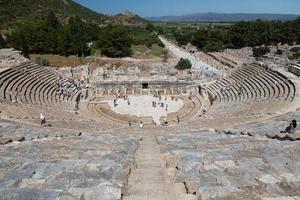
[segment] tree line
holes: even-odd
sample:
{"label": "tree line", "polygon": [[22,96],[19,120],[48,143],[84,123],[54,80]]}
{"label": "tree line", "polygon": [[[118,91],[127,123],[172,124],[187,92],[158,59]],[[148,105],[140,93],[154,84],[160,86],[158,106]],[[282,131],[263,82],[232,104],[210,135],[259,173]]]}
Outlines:
{"label": "tree line", "polygon": [[243,21],[236,23],[231,26],[217,26],[199,27],[198,30],[192,29],[188,27],[186,28],[182,28],[179,30],[173,28],[164,33],[176,40],[179,45],[185,45],[189,43],[193,44],[198,48],[207,51],[219,51],[225,48],[233,48],[252,47],[266,45],[275,45],[279,43],[286,43],[292,45],[293,43],[300,44],[300,18],[292,21],[264,21],[260,20],[252,21]]}
{"label": "tree line", "polygon": [[111,57],[123,57],[132,55],[131,46],[137,44],[145,45],[150,48],[155,43],[163,47],[163,45],[154,32],[146,27],[127,27],[120,25],[110,25],[103,27],[99,27],[97,24],[85,22],[77,16],[71,16],[66,24],[61,24],[53,12],[50,12],[47,18],[41,20],[29,21],[17,28],[8,35],[5,41],[0,34],[0,47],[12,47],[22,51],[23,55],[27,57],[31,54],[59,54],[64,56],[75,55],[79,57],[90,55],[94,51],[99,50],[104,55]]}

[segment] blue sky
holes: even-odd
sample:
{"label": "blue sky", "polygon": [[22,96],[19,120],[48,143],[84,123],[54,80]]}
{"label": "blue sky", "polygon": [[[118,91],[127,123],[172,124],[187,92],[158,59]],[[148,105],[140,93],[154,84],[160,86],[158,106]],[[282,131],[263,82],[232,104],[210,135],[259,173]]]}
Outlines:
{"label": "blue sky", "polygon": [[75,1],[92,9],[98,12],[108,14],[115,14],[120,13],[124,11],[131,11],[144,17],[151,16],[180,15],[202,12],[210,12],[233,13],[270,13],[293,14],[300,14],[300,0],[75,0]]}

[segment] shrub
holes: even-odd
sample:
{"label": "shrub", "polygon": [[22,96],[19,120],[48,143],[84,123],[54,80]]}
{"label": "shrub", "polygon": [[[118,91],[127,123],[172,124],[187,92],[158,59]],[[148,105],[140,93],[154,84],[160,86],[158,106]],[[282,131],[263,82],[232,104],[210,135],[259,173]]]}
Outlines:
{"label": "shrub", "polygon": [[270,52],[270,48],[268,47],[257,47],[259,48],[254,47],[253,50],[253,56],[257,58],[260,57],[261,57]]}
{"label": "shrub", "polygon": [[221,42],[217,41],[210,41],[206,42],[206,43],[204,47],[205,50],[211,52],[224,50],[223,44]]}
{"label": "shrub", "polygon": [[191,69],[192,65],[193,64],[189,61],[191,60],[181,58],[175,67],[177,70],[182,70]]}

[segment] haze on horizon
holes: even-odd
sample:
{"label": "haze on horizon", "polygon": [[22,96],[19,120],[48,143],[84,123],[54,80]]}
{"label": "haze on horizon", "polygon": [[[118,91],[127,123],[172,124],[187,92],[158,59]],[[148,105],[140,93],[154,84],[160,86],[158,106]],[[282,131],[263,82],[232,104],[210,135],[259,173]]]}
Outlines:
{"label": "haze on horizon", "polygon": [[121,13],[125,11],[130,11],[143,17],[151,17],[175,15],[182,15],[196,13],[205,13],[209,12],[224,13],[261,13],[284,14],[295,14],[300,15],[300,1],[298,0],[226,0],[179,0],[74,0],[77,2],[87,7],[100,13],[109,14],[116,14]]}

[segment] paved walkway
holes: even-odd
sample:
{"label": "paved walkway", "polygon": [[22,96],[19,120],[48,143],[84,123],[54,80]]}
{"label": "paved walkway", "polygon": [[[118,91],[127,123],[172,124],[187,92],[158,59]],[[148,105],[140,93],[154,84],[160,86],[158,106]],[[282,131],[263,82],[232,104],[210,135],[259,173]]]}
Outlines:
{"label": "paved walkway", "polygon": [[[167,99],[163,96],[160,102],[159,100],[159,99],[152,96],[129,96],[130,105],[127,104],[127,100],[119,99],[117,101],[118,106],[114,107],[113,102],[112,100],[106,100],[103,102],[107,102],[110,106],[113,111],[117,113],[122,114],[134,115],[139,117],[143,117],[148,116],[152,117],[156,124],[160,124],[160,119],[162,116],[166,116],[170,113],[173,113],[178,111],[182,108],[184,104],[182,100],[178,99],[177,101],[173,100],[172,102],[171,97],[167,97]],[[156,107],[152,107],[152,102],[154,101],[158,103],[159,102],[163,103],[165,107],[158,106],[158,104],[157,105]],[[168,105],[167,111],[166,109],[166,105]]]}
{"label": "paved walkway", "polygon": [[129,185],[128,196],[125,197],[124,200],[168,200],[168,192],[166,182],[164,178],[164,167],[162,163],[162,158],[160,153],[159,146],[156,141],[155,136],[150,134],[144,136],[136,155],[137,169],[133,170],[133,171],[129,178]]}
{"label": "paved walkway", "polygon": [[167,49],[175,55],[178,59],[182,58],[189,59],[191,62],[193,66],[193,69],[202,71],[204,73],[208,75],[216,74],[220,74],[221,72],[204,62],[194,55],[185,51],[177,46],[166,39],[160,36],[160,40],[163,42]]}

